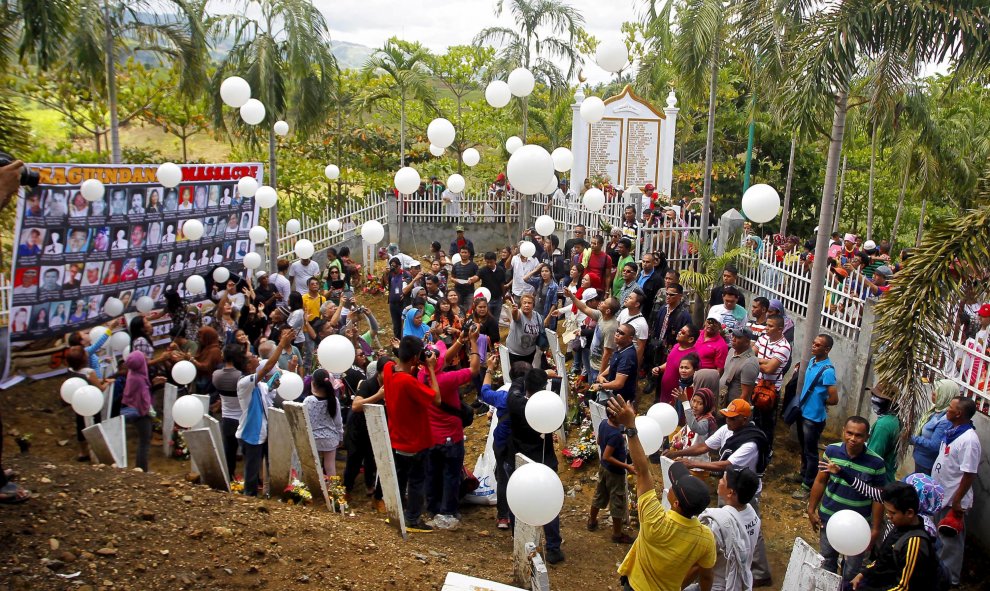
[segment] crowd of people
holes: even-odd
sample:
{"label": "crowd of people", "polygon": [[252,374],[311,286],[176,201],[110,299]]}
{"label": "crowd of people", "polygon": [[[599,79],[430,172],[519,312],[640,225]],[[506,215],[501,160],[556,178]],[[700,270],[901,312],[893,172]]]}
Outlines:
{"label": "crowd of people", "polygon": [[[498,416],[494,439],[497,529],[511,530],[515,521],[504,495],[517,452],[557,470],[555,441],[531,428],[524,413],[529,396],[572,379],[583,413],[592,401],[605,405],[608,415],[596,432],[602,458],[586,528],[595,531],[607,507],[613,543],[632,546],[618,570],[623,589],[748,589],[772,583],[761,526],[760,501],[779,423],[794,427],[800,447],[800,465],[789,466],[794,498],[804,501],[826,565],[855,589],[921,589],[936,584],[942,571],[959,584],[967,513],[981,452],[972,421],[977,405],[950,379],[934,384],[931,409],[917,426],[899,424],[896,395],[886,383],[872,388],[874,419],[846,416],[840,441],[819,451],[829,410],[841,398],[837,366],[852,360],[830,358],[834,338],[822,333],[814,339],[807,368],[800,366],[793,321],[781,301],[756,296],[747,304],[735,267],[727,266],[710,294],[690,294],[664,252],[648,249],[636,258],[639,225],[653,223],[653,208],[643,220],[629,207],[623,224],[605,236],[578,225],[564,243],[528,229],[519,244],[481,253],[460,226],[446,251],[438,241],[422,260],[392,244],[385,249],[386,271],[376,280],[386,295],[390,326],[384,327],[354,290],[365,277],[346,250],[328,249],[325,266],[313,260],[278,260],[277,272],[234,276],[212,287],[212,305],[192,304],[170,291],[163,310],[132,317],[127,324],[132,346],[116,375],[104,375],[97,354],[110,332],[93,343],[88,331],[70,335],[66,361],[71,373],[98,387],[113,386],[112,415],[122,415],[138,432],[137,466],[147,471],[157,388],[170,379],[170,366],[187,359],[198,372],[188,391],[207,395],[220,422],[229,475],[243,474],[244,495],[264,492],[268,408],[282,404],[277,392],[283,373],[298,373],[305,381],[300,400],[308,410],[325,477],[336,478],[341,464],[343,488],[352,496],[362,474],[363,491],[379,511],[385,511],[363,407],[384,403],[407,530],[422,533],[459,527],[464,493],[465,430],[479,414]],[[908,252],[894,262],[888,245],[861,244],[850,234],[828,254],[855,293],[882,295]],[[867,552],[841,560],[825,534],[828,518],[844,508],[859,513],[871,524],[873,539]],[[654,456],[646,456],[635,425],[636,414],[653,403],[671,404],[679,419],[679,429]],[[354,345],[354,364],[343,373],[320,369],[316,348],[329,335],[344,335]],[[553,566],[565,560],[559,517],[544,526],[547,562]],[[666,508],[649,472],[663,455],[673,461]],[[798,255],[796,238],[773,240],[781,262],[792,256],[807,265],[814,249]],[[628,529],[626,481],[634,474],[638,536]],[[898,439],[910,427],[914,468],[900,465]],[[152,321],[171,321],[168,347],[153,346]],[[557,338],[571,365],[557,366],[549,338]],[[990,305],[982,304],[976,318],[984,333],[990,323]],[[90,459],[78,421],[79,460]],[[500,349],[508,358],[509,375],[501,375]],[[20,498],[3,477],[4,493]],[[705,474],[715,478],[715,503]],[[753,248],[764,249],[763,240],[749,237]]]}

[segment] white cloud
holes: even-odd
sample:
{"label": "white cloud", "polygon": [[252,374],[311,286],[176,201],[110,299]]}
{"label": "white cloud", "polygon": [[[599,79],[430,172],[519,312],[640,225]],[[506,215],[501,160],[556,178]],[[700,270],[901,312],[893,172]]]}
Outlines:
{"label": "white cloud", "polygon": [[[433,51],[439,52],[451,45],[469,44],[480,30],[492,25],[513,26],[511,16],[505,11],[499,19],[494,16],[495,3],[491,0],[312,0],[327,20],[333,40],[357,43],[374,48],[379,47],[391,36],[422,43]],[[622,22],[636,20],[642,5],[638,0],[615,0],[609,1],[575,0],[570,3],[583,14],[588,32],[600,39],[613,35],[619,35]],[[608,74],[593,64],[587,66],[585,72],[591,83],[607,79]]]}

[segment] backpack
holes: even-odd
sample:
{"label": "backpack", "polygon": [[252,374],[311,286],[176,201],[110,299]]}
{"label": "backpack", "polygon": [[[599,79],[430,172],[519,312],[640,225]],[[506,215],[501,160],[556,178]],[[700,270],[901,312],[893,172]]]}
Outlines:
{"label": "backpack", "polygon": [[923,568],[929,568],[935,571],[930,574],[927,582],[931,584],[930,588],[934,591],[948,591],[951,587],[951,576],[950,572],[944,563],[938,556],[936,549],[935,543],[928,532],[924,530],[912,530],[901,537],[893,546],[894,551],[899,554],[903,551],[906,544],[913,538],[923,538],[927,540],[928,544],[928,550],[925,563],[917,565]]}

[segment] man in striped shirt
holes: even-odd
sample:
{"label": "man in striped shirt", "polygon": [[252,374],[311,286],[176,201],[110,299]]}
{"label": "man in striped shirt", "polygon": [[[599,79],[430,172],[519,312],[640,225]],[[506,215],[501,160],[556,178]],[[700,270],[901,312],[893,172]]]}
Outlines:
{"label": "man in striped shirt", "polygon": [[784,320],[781,316],[767,317],[765,332],[760,335],[753,347],[760,369],[757,380],[766,380],[773,383],[777,392],[777,401],[773,408],[768,410],[757,410],[753,415],[754,423],[764,432],[772,449],[774,437],[776,418],[782,391],[784,374],[792,353],[791,345],[784,336]]}
{"label": "man in striped shirt", "polygon": [[[841,510],[852,510],[864,516],[871,525],[871,546],[878,541],[883,523],[883,505],[858,492],[846,478],[826,471],[820,471],[811,490],[807,513],[813,529],[820,534],[820,552],[825,559],[823,567],[833,572],[837,571],[839,553],[829,544],[825,527],[831,515]],[[824,460],[846,468],[850,476],[858,478],[873,487],[882,488],[886,483],[886,465],[884,459],[868,449],[866,444],[869,437],[869,421],[859,416],[851,416],[845,423],[843,430],[843,442],[829,445],[824,452]],[[869,548],[858,556],[846,556],[841,574],[847,582],[860,572],[863,561],[869,552]]]}

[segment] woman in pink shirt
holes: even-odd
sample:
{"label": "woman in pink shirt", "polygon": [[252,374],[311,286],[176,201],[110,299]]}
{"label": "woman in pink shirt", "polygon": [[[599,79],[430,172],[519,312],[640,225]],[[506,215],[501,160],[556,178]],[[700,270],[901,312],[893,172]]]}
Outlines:
{"label": "woman in pink shirt", "polygon": [[675,400],[672,392],[678,385],[679,374],[678,369],[682,358],[690,353],[697,353],[695,346],[700,333],[692,324],[687,324],[675,335],[676,343],[671,349],[664,364],[652,369],[653,376],[661,376],[657,401],[670,403]]}
{"label": "woman in pink shirt", "polygon": [[721,374],[724,369],[728,352],[728,346],[721,332],[721,324],[717,318],[708,318],[705,322],[703,331],[696,343],[695,348],[701,361],[700,369],[715,369]]}

